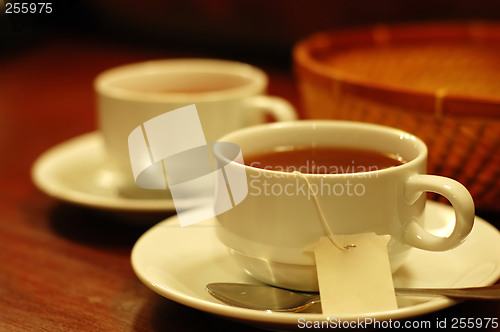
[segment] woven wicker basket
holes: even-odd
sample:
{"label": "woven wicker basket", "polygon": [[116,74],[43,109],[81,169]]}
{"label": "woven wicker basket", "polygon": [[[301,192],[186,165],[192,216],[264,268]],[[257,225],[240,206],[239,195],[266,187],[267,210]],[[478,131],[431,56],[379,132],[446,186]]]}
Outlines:
{"label": "woven wicker basket", "polygon": [[429,148],[429,159],[428,172],[454,178],[464,184],[472,194],[477,208],[486,211],[500,212],[500,23],[440,23],[420,25],[382,26],[320,33],[305,39],[296,45],[294,51],[295,68],[306,117],[339,119],[372,122],[399,128],[412,133],[424,140]]}

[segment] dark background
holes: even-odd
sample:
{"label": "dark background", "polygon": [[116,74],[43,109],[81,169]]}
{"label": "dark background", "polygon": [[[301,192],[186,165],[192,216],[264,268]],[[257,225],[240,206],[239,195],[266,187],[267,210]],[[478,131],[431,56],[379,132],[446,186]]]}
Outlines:
{"label": "dark background", "polygon": [[206,56],[238,59],[242,61],[255,60],[286,66],[290,65],[290,55],[293,44],[307,35],[322,30],[386,23],[456,20],[495,20],[500,18],[500,2],[488,0],[378,0],[374,1],[306,0],[237,0],[213,0],[209,1],[195,0],[176,1],[170,0],[77,0],[77,1],[52,1],[53,12],[49,14],[0,14],[0,55],[62,34],[76,38],[91,38],[111,44],[134,44],[141,47],[167,49],[180,49]]}

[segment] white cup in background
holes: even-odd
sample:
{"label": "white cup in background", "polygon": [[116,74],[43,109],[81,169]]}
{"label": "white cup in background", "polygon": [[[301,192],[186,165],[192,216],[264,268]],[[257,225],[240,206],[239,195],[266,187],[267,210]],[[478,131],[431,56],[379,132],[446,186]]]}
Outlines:
{"label": "white cup in background", "polygon": [[131,168],[128,147],[128,136],[137,127],[149,119],[184,106],[195,104],[197,109],[207,142],[215,141],[224,134],[247,126],[264,122],[268,114],[277,121],[295,120],[297,116],[295,110],[285,99],[265,95],[269,79],[262,70],[247,64],[231,61],[212,59],[166,59],[130,64],[110,69],[100,74],[96,79],[94,85],[98,100],[98,120],[108,158],[107,164],[114,176],[114,182],[121,195],[134,198],[168,197],[168,191],[162,191],[142,189],[135,184]]}

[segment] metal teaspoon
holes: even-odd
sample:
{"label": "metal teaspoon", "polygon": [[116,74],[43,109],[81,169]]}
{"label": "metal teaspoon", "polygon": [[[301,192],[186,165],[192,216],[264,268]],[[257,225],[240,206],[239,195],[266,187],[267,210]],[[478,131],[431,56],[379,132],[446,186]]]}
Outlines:
{"label": "metal teaspoon", "polygon": [[[224,303],[233,306],[259,310],[286,312],[299,312],[320,301],[320,294],[294,291],[265,285],[260,285],[237,283],[210,283],[206,285],[206,289],[211,295]],[[442,296],[454,299],[470,299],[493,300],[500,300],[500,284],[488,286],[482,287],[458,288],[395,288],[396,295],[431,296]]]}

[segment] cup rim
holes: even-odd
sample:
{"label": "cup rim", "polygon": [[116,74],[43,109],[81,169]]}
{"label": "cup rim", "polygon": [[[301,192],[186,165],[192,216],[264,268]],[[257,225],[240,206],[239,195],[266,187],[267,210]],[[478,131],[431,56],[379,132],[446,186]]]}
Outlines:
{"label": "cup rim", "polygon": [[[94,80],[94,89],[99,95],[131,101],[146,102],[187,102],[192,103],[212,101],[218,101],[222,99],[234,99],[249,95],[261,93],[267,87],[268,81],[268,77],[264,71],[256,67],[246,63],[231,60],[207,58],[173,58],[169,59],[160,59],[131,63],[111,68],[100,73]],[[118,87],[112,84],[118,79],[139,77],[150,74],[155,72],[160,73],[180,73],[184,72],[193,73],[220,73],[242,77],[248,79],[250,83],[240,86],[221,90],[198,93],[166,92],[140,91]]]}
{"label": "cup rim", "polygon": [[[273,130],[294,127],[300,127],[302,128],[316,126],[347,127],[357,127],[368,128],[387,132],[394,135],[399,135],[401,139],[411,140],[416,144],[415,148],[419,151],[416,157],[398,166],[376,170],[361,172],[324,174],[314,173],[301,173],[305,176],[313,178],[322,177],[344,177],[361,177],[372,174],[377,175],[406,169],[414,167],[415,164],[424,162],[428,155],[428,150],[426,144],[418,137],[405,131],[392,127],[371,123],[355,121],[333,120],[298,120],[292,121],[262,124],[240,129],[227,134],[217,140],[220,142],[232,142],[231,138],[237,135],[245,135],[263,130]],[[261,172],[270,176],[275,175],[280,177],[289,176],[295,176],[292,172],[273,170],[260,168],[244,164],[225,158],[222,152],[216,146],[213,151],[214,155],[229,164],[256,172]]]}

